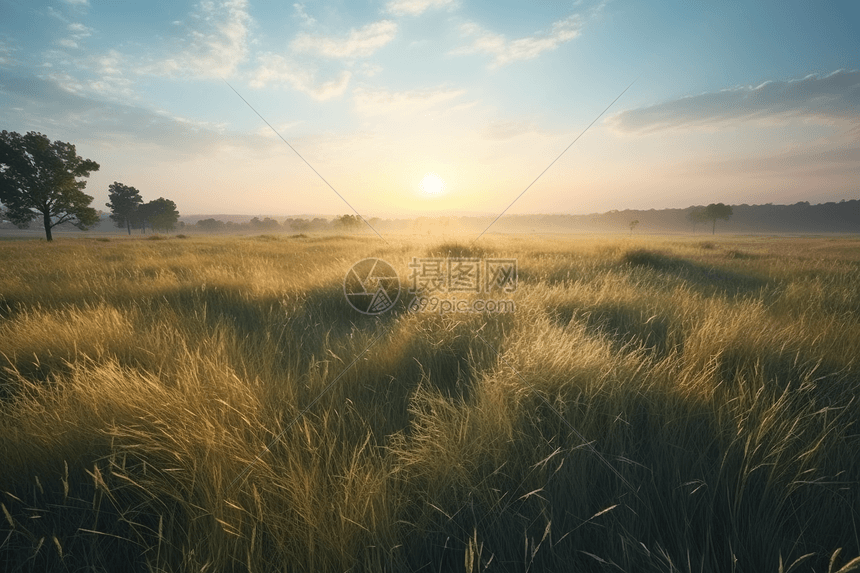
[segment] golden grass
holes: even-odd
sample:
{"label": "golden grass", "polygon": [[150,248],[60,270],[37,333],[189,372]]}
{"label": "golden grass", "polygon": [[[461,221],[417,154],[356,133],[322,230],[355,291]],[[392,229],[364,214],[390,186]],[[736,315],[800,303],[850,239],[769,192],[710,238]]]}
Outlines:
{"label": "golden grass", "polygon": [[[389,239],[311,235],[104,241],[4,242],[0,247],[0,531],[0,568],[5,570],[276,571],[840,571],[860,570],[860,499],[860,403],[860,241],[854,238],[610,238],[489,236],[470,246],[471,236],[429,242],[406,236]],[[380,256],[400,271],[405,286],[412,256],[517,257],[520,277],[515,314],[409,314],[404,293],[395,309],[378,317],[363,316],[346,305],[341,281],[352,262]]]}

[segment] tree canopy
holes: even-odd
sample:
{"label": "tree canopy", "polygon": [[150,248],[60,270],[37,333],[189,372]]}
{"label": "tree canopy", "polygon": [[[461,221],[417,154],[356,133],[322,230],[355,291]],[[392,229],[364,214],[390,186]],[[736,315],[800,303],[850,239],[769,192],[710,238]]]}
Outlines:
{"label": "tree canopy", "polygon": [[630,221],[628,225],[632,234],[633,230],[639,225],[640,221],[637,219]]}
{"label": "tree canopy", "polygon": [[346,214],[335,219],[338,225],[344,228],[349,229],[356,229],[362,227],[362,221],[360,217],[356,215]]}
{"label": "tree canopy", "polygon": [[131,228],[137,216],[137,212],[139,207],[143,201],[139,191],[135,188],[118,182],[115,182],[109,186],[109,202],[105,205],[112,210],[110,217],[118,228],[126,227],[130,236]]}
{"label": "tree canopy", "polygon": [[703,210],[702,215],[705,221],[712,221],[712,234],[716,233],[715,232],[716,219],[725,220],[729,220],[733,213],[732,207],[722,203],[710,204]]}
{"label": "tree canopy", "polygon": [[84,231],[99,221],[98,211],[89,206],[94,198],[82,192],[87,183],[76,179],[89,177],[90,173],[99,169],[99,163],[78,156],[74,145],[59,141],[51,142],[47,136],[36,132],[29,132],[25,135],[4,130],[0,135],[0,201],[5,207],[5,217],[23,229],[41,214],[47,240],[52,241],[52,227],[69,222]]}
{"label": "tree canopy", "polygon": [[168,231],[174,229],[179,217],[179,213],[174,202],[162,197],[143,204],[138,209],[138,216],[143,226],[144,232],[147,224],[154,230],[159,230]]}

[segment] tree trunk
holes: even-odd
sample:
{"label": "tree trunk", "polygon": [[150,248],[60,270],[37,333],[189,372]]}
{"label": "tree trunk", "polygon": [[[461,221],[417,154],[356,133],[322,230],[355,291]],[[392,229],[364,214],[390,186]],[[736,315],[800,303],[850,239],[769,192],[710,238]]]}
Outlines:
{"label": "tree trunk", "polygon": [[43,213],[43,221],[46,234],[46,241],[52,241],[52,228],[50,215],[50,211],[46,209]]}
{"label": "tree trunk", "polygon": [[130,218],[126,218],[127,226],[128,235],[131,235]]}
{"label": "tree trunk", "polygon": [[713,219],[712,234],[713,236],[715,233],[715,223],[716,219]]}

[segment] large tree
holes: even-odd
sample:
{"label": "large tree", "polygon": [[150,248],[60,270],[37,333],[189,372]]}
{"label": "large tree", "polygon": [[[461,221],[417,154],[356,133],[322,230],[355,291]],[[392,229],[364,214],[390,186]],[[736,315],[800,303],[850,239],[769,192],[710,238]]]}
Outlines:
{"label": "large tree", "polygon": [[87,183],[76,179],[89,177],[90,173],[99,169],[99,163],[77,156],[74,145],[59,141],[51,142],[47,136],[36,132],[29,132],[25,135],[4,130],[0,135],[0,202],[6,207],[5,216],[22,229],[41,214],[47,240],[52,241],[52,227],[69,222],[84,231],[99,221],[98,212],[89,206],[94,198],[82,192]]}
{"label": "large tree", "polygon": [[136,219],[138,209],[143,201],[138,190],[134,187],[128,186],[118,182],[115,182],[109,186],[109,202],[105,205],[110,208],[112,213],[110,217],[118,228],[126,227],[130,236],[131,228]]}
{"label": "large tree", "polygon": [[704,220],[712,222],[712,234],[715,234],[715,225],[717,219],[725,220],[729,220],[733,213],[733,208],[722,203],[718,203],[716,204],[709,204],[703,211],[702,216]]}
{"label": "large tree", "polygon": [[142,205],[138,209],[139,219],[143,226],[144,234],[147,223],[154,230],[158,230],[171,231],[175,226],[179,217],[179,213],[174,202],[164,198],[158,198]]}

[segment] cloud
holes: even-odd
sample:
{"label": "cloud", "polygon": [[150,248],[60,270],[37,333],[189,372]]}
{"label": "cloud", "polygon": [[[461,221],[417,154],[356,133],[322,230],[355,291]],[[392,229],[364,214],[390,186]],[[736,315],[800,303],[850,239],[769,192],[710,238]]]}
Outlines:
{"label": "cloud", "polygon": [[534,123],[522,121],[494,121],[487,124],[479,130],[479,134],[486,139],[500,141],[514,138],[525,134],[539,132],[538,128]]}
{"label": "cloud", "polygon": [[[96,100],[85,94],[83,85],[73,78],[61,75],[46,79],[30,76],[7,74],[0,81],[0,89],[5,93],[10,105],[0,109],[0,122],[6,125],[26,124],[26,130],[33,130],[48,134],[52,138],[70,138],[76,141],[93,141],[100,145],[157,147],[170,154],[183,156],[204,155],[228,138],[212,126],[187,121],[154,111],[121,103]],[[23,108],[27,112],[10,112],[13,107]]]}
{"label": "cloud", "polygon": [[89,37],[92,33],[92,29],[80,23],[70,23],[67,27],[70,32],[79,37]]}
{"label": "cloud", "polygon": [[647,107],[624,111],[607,119],[607,123],[620,132],[629,133],[644,133],[673,128],[707,127],[730,122],[757,120],[765,120],[783,122],[789,118],[821,118],[829,120],[856,118],[860,115],[860,71],[838,70],[824,77],[813,74],[801,79],[782,81],[767,81],[755,87],[739,87],[677,99]]}
{"label": "cloud", "polygon": [[17,60],[13,57],[13,52],[17,51],[15,47],[11,46],[8,41],[0,37],[0,66],[9,67],[18,64]]}
{"label": "cloud", "polygon": [[65,47],[74,49],[79,47],[79,41],[92,35],[92,29],[80,23],[69,23],[67,26],[67,30],[71,33],[70,37],[57,40],[57,44]]}
{"label": "cloud", "polygon": [[76,6],[89,6],[89,0],[61,0],[65,3],[69,5]]}
{"label": "cloud", "polygon": [[456,0],[391,0],[386,6],[386,11],[399,16],[409,15],[410,16],[416,16],[431,8],[435,8],[452,7],[456,5]]}
{"label": "cloud", "polygon": [[299,33],[290,45],[295,52],[314,53],[328,58],[343,59],[350,59],[368,57],[394,39],[397,31],[397,24],[389,20],[381,20],[367,25],[357,30],[352,28],[346,38],[337,38],[322,36],[313,36],[306,33]]}
{"label": "cloud", "polygon": [[317,84],[314,72],[309,70],[282,56],[276,54],[266,53],[258,57],[259,65],[253,75],[250,85],[255,88],[261,88],[271,83],[278,83],[287,84],[296,90],[307,94],[317,100],[326,100],[338,97],[345,91],[351,77],[351,73],[343,70],[336,79]]}
{"label": "cloud", "polygon": [[304,4],[294,3],[293,6],[295,13],[296,17],[302,22],[302,25],[308,26],[312,25],[317,22],[314,18],[307,14]]}
{"label": "cloud", "polygon": [[[297,121],[289,122],[278,124],[273,126],[278,133],[281,135],[305,122],[302,120]],[[278,137],[267,124],[257,129],[255,133],[261,137],[273,139],[277,139]]]}
{"label": "cloud", "polygon": [[584,23],[583,17],[577,13],[552,23],[551,29],[544,33],[512,40],[506,39],[504,35],[499,34],[489,31],[474,23],[465,23],[460,26],[460,31],[463,36],[473,38],[471,44],[454,49],[449,54],[458,55],[481,53],[493,56],[492,68],[497,68],[515,61],[534,59],[543,52],[556,49],[560,45],[570,41],[579,36]]}
{"label": "cloud", "polygon": [[152,75],[173,77],[183,75],[189,75],[206,78],[228,77],[234,74],[240,64],[247,60],[249,50],[248,45],[249,27],[251,23],[247,0],[225,0],[219,1],[205,0],[200,2],[188,20],[188,35],[179,45],[175,56],[161,58],[140,67],[140,72]]}
{"label": "cloud", "polygon": [[355,88],[353,92],[353,100],[356,112],[364,117],[373,116],[412,115],[427,112],[434,109],[438,110],[438,106],[451,102],[464,94],[466,90],[453,90],[447,89],[404,91],[396,92],[382,89]]}

